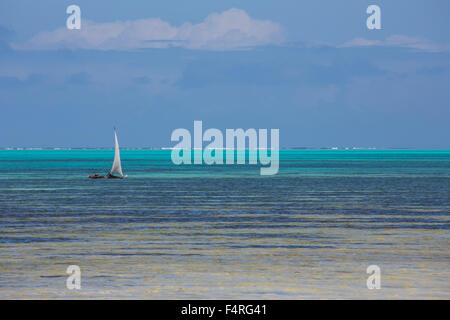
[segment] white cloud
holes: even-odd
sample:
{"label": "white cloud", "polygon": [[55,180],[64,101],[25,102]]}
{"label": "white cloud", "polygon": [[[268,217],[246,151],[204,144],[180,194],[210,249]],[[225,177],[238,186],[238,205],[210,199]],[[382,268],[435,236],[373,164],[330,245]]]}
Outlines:
{"label": "white cloud", "polygon": [[356,38],[345,43],[338,47],[368,47],[372,46],[393,47],[409,48],[431,52],[435,52],[450,51],[450,45],[442,45],[436,44],[425,39],[421,38],[410,37],[402,35],[393,35],[388,37],[384,40],[370,40],[363,38]]}
{"label": "white cloud", "polygon": [[98,23],[84,19],[80,30],[69,30],[64,27],[52,31],[39,33],[28,41],[21,44],[13,44],[13,48],[19,50],[44,50],[67,49],[112,50],[131,50],[145,48],[157,48],[180,47],[191,49],[214,50],[224,50],[243,49],[261,45],[278,44],[282,42],[283,32],[279,24],[266,20],[253,19],[243,10],[233,8],[221,13],[213,13],[207,16],[203,22],[196,24],[188,22],[178,27],[174,26],[158,18],[153,18],[130,21],[121,21],[106,23]]}

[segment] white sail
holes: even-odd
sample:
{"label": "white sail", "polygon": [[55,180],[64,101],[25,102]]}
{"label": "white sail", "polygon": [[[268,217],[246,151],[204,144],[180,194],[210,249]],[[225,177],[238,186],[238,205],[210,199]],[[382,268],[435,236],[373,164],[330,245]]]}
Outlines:
{"label": "white sail", "polygon": [[114,175],[118,175],[122,177],[123,175],[121,165],[120,154],[118,141],[116,132],[114,129],[115,141],[115,153],[113,165],[111,170],[110,173]]}

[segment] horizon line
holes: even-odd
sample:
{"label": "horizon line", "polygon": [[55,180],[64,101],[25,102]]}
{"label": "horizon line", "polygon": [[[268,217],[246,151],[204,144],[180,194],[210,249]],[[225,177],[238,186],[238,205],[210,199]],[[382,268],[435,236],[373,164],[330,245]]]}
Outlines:
{"label": "horizon line", "polygon": [[[282,147],[277,150],[450,150],[450,147],[337,147]],[[32,151],[33,150],[72,150],[114,150],[114,147],[0,147],[0,150],[8,151],[9,150],[19,151],[24,150]],[[120,150],[182,150],[182,148],[166,147],[120,147]],[[268,148],[262,148],[252,149],[244,148],[246,149],[216,148],[191,148],[191,150],[212,150],[210,149],[222,150],[271,150],[269,146]]]}

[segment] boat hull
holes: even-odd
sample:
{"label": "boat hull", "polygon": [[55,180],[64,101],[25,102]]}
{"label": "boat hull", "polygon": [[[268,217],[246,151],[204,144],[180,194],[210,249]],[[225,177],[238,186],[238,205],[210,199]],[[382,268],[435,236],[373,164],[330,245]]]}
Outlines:
{"label": "boat hull", "polygon": [[127,176],[117,176],[110,174],[109,174],[105,177],[108,179],[123,179]]}
{"label": "boat hull", "polygon": [[116,176],[111,174],[103,175],[93,174],[95,175],[89,175],[88,178],[93,179],[123,179],[127,177],[126,175],[124,176]]}
{"label": "boat hull", "polygon": [[93,179],[103,179],[107,177],[105,176],[103,176],[96,174],[92,175],[89,175],[88,178]]}

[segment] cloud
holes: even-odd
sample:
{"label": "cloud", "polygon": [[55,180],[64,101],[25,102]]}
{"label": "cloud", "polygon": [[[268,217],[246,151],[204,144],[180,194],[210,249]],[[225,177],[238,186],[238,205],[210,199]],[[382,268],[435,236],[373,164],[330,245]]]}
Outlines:
{"label": "cloud", "polygon": [[61,49],[118,50],[125,51],[146,48],[159,48],[180,47],[189,49],[212,50],[227,50],[244,49],[263,45],[280,44],[283,38],[283,31],[279,24],[268,20],[261,20],[253,19],[243,10],[233,8],[221,13],[213,13],[207,16],[203,22],[196,24],[188,22],[176,27],[158,18],[152,18],[129,21],[121,21],[106,23],[98,23],[82,19],[81,30],[69,30],[65,27],[48,32],[41,32],[23,44],[13,44],[13,48],[19,50],[56,50]]}
{"label": "cloud", "polygon": [[356,38],[345,43],[339,46],[344,48],[347,47],[369,47],[373,46],[388,47],[393,47],[408,48],[426,51],[431,52],[435,52],[450,51],[450,45],[442,45],[436,44],[425,39],[416,37],[410,37],[402,35],[393,35],[388,37],[384,40],[370,40],[363,38]]}
{"label": "cloud", "polygon": [[141,85],[146,85],[151,83],[151,79],[149,77],[145,76],[141,76],[133,78],[133,83]]}
{"label": "cloud", "polygon": [[89,73],[83,72],[78,72],[80,73],[75,73],[70,75],[67,79],[66,83],[71,84],[78,85],[82,85],[89,84],[91,81],[91,77]]}
{"label": "cloud", "polygon": [[9,42],[12,37],[13,33],[13,31],[1,25],[0,26],[0,52],[4,51],[8,51],[10,48]]}
{"label": "cloud", "polygon": [[313,87],[325,87],[347,83],[356,77],[384,76],[387,71],[379,67],[369,57],[359,56],[355,53],[347,52],[340,54],[338,49],[329,47],[325,53],[320,49],[298,50],[294,51],[284,46],[280,46],[269,50],[259,50],[241,54],[238,59],[228,58],[223,58],[218,61],[215,55],[205,53],[201,59],[191,59],[185,66],[181,75],[175,84],[181,88],[200,88],[212,86],[246,86],[280,86],[291,85],[296,86],[300,84]]}
{"label": "cloud", "polygon": [[22,88],[41,84],[46,81],[46,77],[42,74],[33,73],[29,75],[26,78],[22,79],[18,77],[10,76],[6,76],[0,75],[0,88]]}

